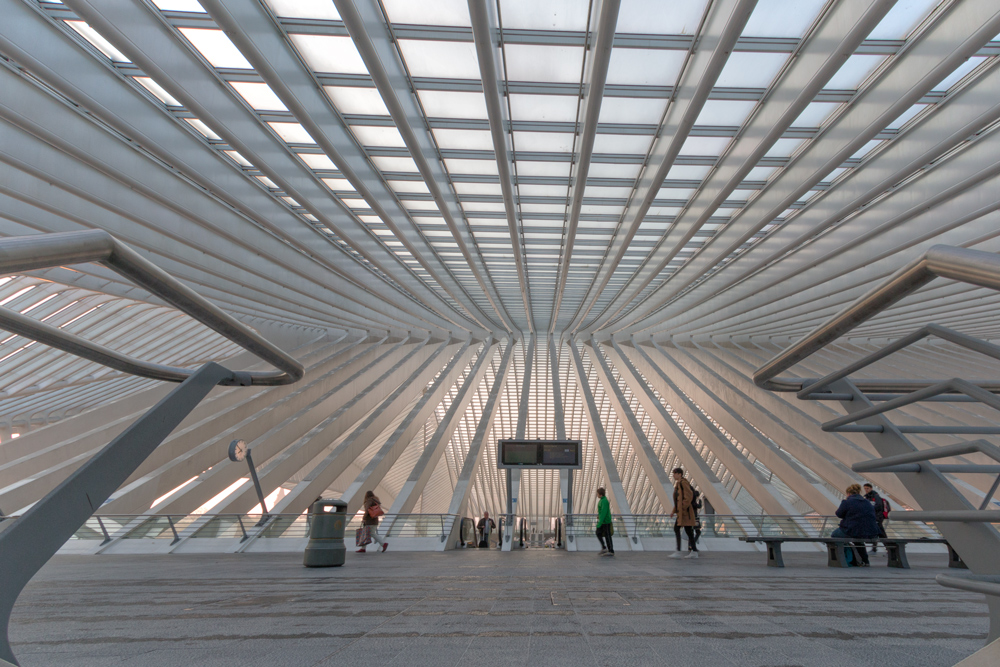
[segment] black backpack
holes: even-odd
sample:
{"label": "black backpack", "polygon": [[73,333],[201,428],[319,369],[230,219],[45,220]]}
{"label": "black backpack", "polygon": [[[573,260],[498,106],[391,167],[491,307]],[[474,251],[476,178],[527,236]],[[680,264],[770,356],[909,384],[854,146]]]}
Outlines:
{"label": "black backpack", "polygon": [[702,508],[701,493],[696,489],[692,489],[692,501],[691,505],[695,510],[699,510]]}

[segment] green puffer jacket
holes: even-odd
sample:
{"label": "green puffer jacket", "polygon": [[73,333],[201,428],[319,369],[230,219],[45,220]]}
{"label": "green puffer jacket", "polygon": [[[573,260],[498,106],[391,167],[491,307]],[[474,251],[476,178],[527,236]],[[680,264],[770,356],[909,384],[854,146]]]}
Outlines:
{"label": "green puffer jacket", "polygon": [[606,496],[599,499],[597,504],[598,512],[598,526],[612,523],[612,517],[610,509],[610,504],[608,499]]}

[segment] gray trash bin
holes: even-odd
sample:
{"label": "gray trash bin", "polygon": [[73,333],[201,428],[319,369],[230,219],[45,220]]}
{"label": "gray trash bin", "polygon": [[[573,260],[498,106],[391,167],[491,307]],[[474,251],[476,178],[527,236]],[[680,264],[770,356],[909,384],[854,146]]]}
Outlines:
{"label": "gray trash bin", "polygon": [[319,499],[309,507],[310,528],[309,533],[309,540],[305,549],[303,562],[305,567],[323,567],[340,566],[345,563],[346,548],[343,540],[347,517],[347,503],[340,500]]}

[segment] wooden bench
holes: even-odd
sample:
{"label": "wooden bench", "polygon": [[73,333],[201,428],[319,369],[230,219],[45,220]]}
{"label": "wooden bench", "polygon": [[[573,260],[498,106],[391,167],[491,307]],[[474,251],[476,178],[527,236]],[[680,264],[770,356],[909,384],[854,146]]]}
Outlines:
{"label": "wooden bench", "polygon": [[[857,548],[865,548],[867,544],[875,544],[880,542],[885,546],[888,557],[887,567],[906,569],[910,568],[906,555],[905,548],[909,543],[926,544],[946,544],[949,554],[949,568],[967,568],[960,557],[943,538],[875,538],[871,539],[769,536],[755,536],[753,537],[739,537],[740,540],[749,543],[764,543],[767,553],[767,565],[771,567],[784,567],[781,545],[786,542],[802,542],[821,543],[827,545],[829,567],[849,567],[844,549],[853,548],[858,562],[862,560],[857,552]],[[861,547],[855,547],[853,543],[862,543]]]}

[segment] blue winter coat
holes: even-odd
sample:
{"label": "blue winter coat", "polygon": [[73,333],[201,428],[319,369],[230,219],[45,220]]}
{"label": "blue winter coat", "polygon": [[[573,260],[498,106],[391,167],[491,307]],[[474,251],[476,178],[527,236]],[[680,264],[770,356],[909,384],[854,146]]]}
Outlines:
{"label": "blue winter coat", "polygon": [[836,516],[841,518],[840,527],[849,537],[864,538],[878,537],[878,526],[874,509],[870,502],[856,493],[843,500],[836,512]]}

